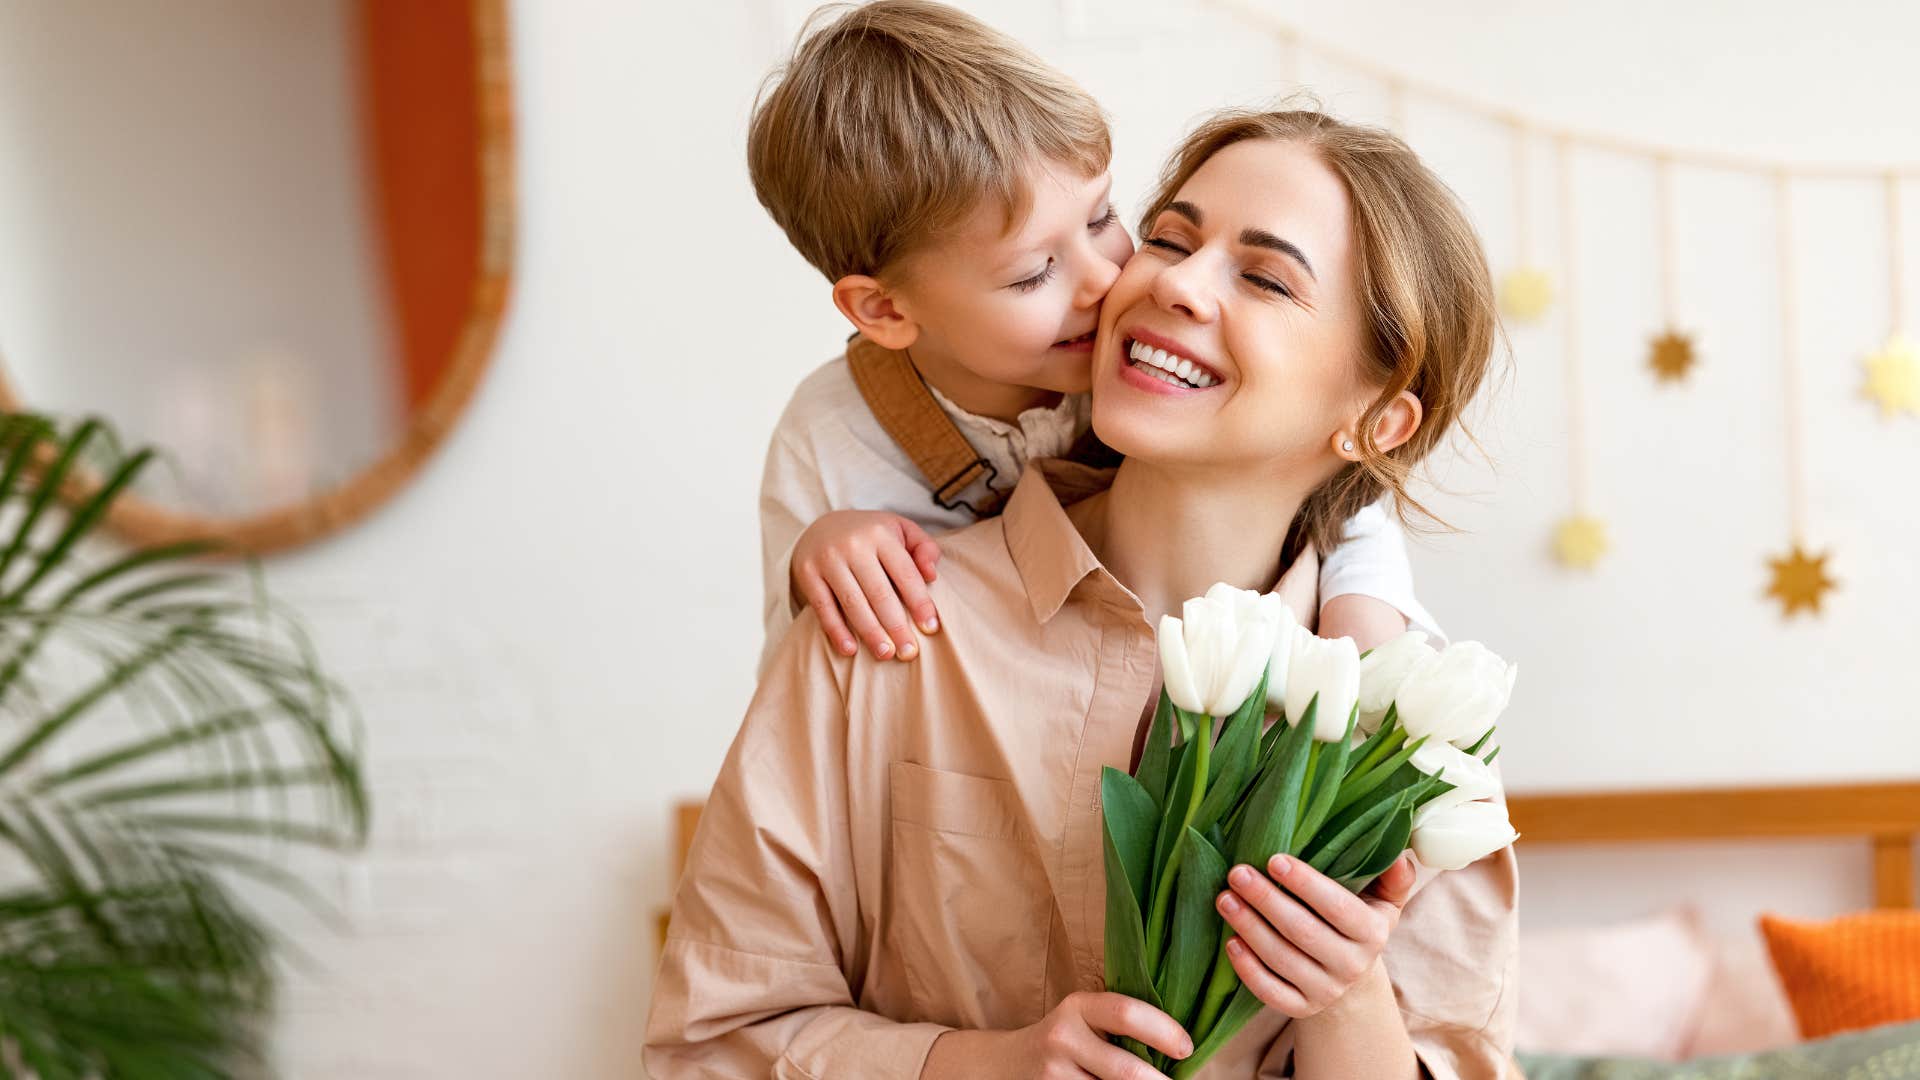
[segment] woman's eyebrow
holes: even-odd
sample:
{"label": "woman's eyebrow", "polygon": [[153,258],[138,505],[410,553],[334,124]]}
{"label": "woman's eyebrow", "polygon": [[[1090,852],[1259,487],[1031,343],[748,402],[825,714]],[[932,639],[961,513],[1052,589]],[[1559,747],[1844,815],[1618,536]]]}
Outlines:
{"label": "woman's eyebrow", "polygon": [[1306,255],[1293,243],[1266,230],[1257,228],[1248,228],[1240,234],[1239,239],[1242,244],[1272,250],[1288,256],[1297,261],[1317,283],[1317,277]]}
{"label": "woman's eyebrow", "polygon": [[[1239,234],[1239,241],[1244,245],[1272,250],[1295,259],[1317,284],[1317,276],[1304,252],[1291,242],[1263,229],[1250,227]],[[1166,212],[1175,213],[1185,218],[1196,227],[1203,226],[1203,213],[1197,205],[1186,201],[1173,201],[1165,207]]]}

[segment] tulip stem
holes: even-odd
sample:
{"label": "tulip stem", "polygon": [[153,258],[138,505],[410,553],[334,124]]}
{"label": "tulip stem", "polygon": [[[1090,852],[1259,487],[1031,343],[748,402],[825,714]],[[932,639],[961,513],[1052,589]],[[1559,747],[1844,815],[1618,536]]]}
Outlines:
{"label": "tulip stem", "polygon": [[1228,927],[1222,938],[1204,994],[1201,1006],[1190,1032],[1196,1046],[1200,1045],[1210,1034],[1222,1010],[1240,982],[1227,950],[1227,943],[1238,936]]}
{"label": "tulip stem", "polygon": [[1347,782],[1352,783],[1362,778],[1372,769],[1404,745],[1404,738],[1397,739],[1389,737],[1380,742],[1349,774]]}
{"label": "tulip stem", "polygon": [[1157,885],[1147,924],[1148,944],[1147,955],[1150,968],[1157,976],[1165,936],[1168,908],[1184,849],[1185,836],[1204,798],[1209,773],[1213,717],[1206,715],[1196,715],[1194,742],[1195,767],[1190,796],[1180,827],[1175,833],[1169,855]]}

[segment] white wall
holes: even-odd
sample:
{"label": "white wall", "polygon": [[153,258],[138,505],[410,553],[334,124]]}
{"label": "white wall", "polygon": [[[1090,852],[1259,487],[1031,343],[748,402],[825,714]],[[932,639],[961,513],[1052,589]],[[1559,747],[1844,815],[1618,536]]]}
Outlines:
{"label": "white wall", "polygon": [[[666,899],[668,804],[703,792],[748,699],[758,634],[754,496],[764,438],[790,387],[842,339],[822,282],[785,247],[747,188],[741,134],[754,88],[796,19],[767,0],[644,5],[618,0],[542,0],[513,11],[522,205],[519,283],[495,367],[461,427],[411,489],[364,527],[268,566],[281,590],[307,606],[368,716],[378,819],[373,851],[336,881],[357,920],[352,936],[306,935],[316,965],[288,995],[282,1054],[293,1078],[635,1076],[652,963],[652,914]],[[1801,229],[1813,538],[1834,544],[1845,586],[1823,619],[1784,624],[1761,599],[1763,557],[1785,541],[1768,191],[1710,175],[1683,180],[1685,288],[1715,347],[1691,389],[1657,392],[1641,370],[1640,343],[1656,310],[1646,177],[1614,161],[1582,158],[1579,182],[1596,501],[1613,526],[1618,552],[1594,578],[1568,577],[1544,558],[1547,529],[1566,506],[1561,375],[1553,330],[1516,330],[1514,372],[1487,428],[1500,471],[1456,470],[1445,506],[1470,530],[1415,557],[1425,597],[1456,636],[1486,639],[1525,667],[1502,758],[1513,787],[1527,789],[1909,776],[1920,762],[1920,733],[1904,709],[1915,578],[1908,506],[1917,427],[1879,422],[1856,398],[1856,353],[1885,330],[1875,219],[1839,185],[1808,190]],[[1819,159],[1920,160],[1909,107],[1920,87],[1901,43],[1920,39],[1920,8],[1835,5],[1819,18],[1793,4],[1431,5],[1358,1],[1280,6],[1310,32],[1438,81],[1551,119],[1678,143]],[[1093,1],[1062,6],[999,0],[972,6],[1084,80],[1115,114],[1117,190],[1130,213],[1183,124],[1204,109],[1277,91],[1270,44],[1182,0]],[[1529,920],[1551,921],[1630,911],[1684,890],[1748,917],[1761,906],[1816,912],[1860,903],[1863,858],[1823,845],[1736,851],[1526,857]],[[1469,199],[1499,264],[1507,261],[1506,146],[1498,133],[1416,105],[1410,135]],[[1307,73],[1338,111],[1379,118],[1379,90],[1325,69]]]}

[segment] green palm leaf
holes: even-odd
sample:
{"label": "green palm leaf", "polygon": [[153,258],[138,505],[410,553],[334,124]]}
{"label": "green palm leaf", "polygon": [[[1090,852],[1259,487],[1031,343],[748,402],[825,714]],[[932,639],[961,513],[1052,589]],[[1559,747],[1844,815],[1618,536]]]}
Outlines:
{"label": "green palm leaf", "polygon": [[352,713],[294,617],[267,597],[257,578],[201,562],[212,546],[196,542],[112,552],[95,536],[114,504],[154,459],[151,450],[122,451],[108,427],[92,419],[65,427],[29,414],[0,414],[0,1074],[29,1068],[46,1080],[91,1077],[221,1077],[264,1072],[261,1037],[272,993],[272,934],[237,898],[232,879],[264,882],[325,914],[327,903],[273,858],[287,843],[346,851],[364,843],[370,815]]}

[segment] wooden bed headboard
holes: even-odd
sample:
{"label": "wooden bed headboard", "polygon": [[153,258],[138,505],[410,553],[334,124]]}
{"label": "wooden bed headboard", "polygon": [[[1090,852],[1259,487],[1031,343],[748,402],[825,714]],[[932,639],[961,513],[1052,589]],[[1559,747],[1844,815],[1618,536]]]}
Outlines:
{"label": "wooden bed headboard", "polygon": [[[1915,843],[1920,834],[1920,782],[1804,786],[1626,790],[1588,793],[1508,794],[1510,820],[1521,834],[1520,845],[1590,843],[1697,842],[1807,838],[1855,838],[1870,844],[1874,905],[1883,908],[1912,908],[1915,903]],[[688,800],[674,806],[674,879],[683,871],[703,803]],[[668,913],[658,914],[658,939],[664,943]]]}
{"label": "wooden bed headboard", "polygon": [[1805,786],[1630,790],[1592,793],[1508,794],[1509,815],[1521,838],[1518,844],[1615,843],[1788,839],[1797,838],[1856,838],[1870,844],[1873,894],[1875,907],[1910,908],[1915,904],[1915,842],[1920,833],[1920,782]]}

